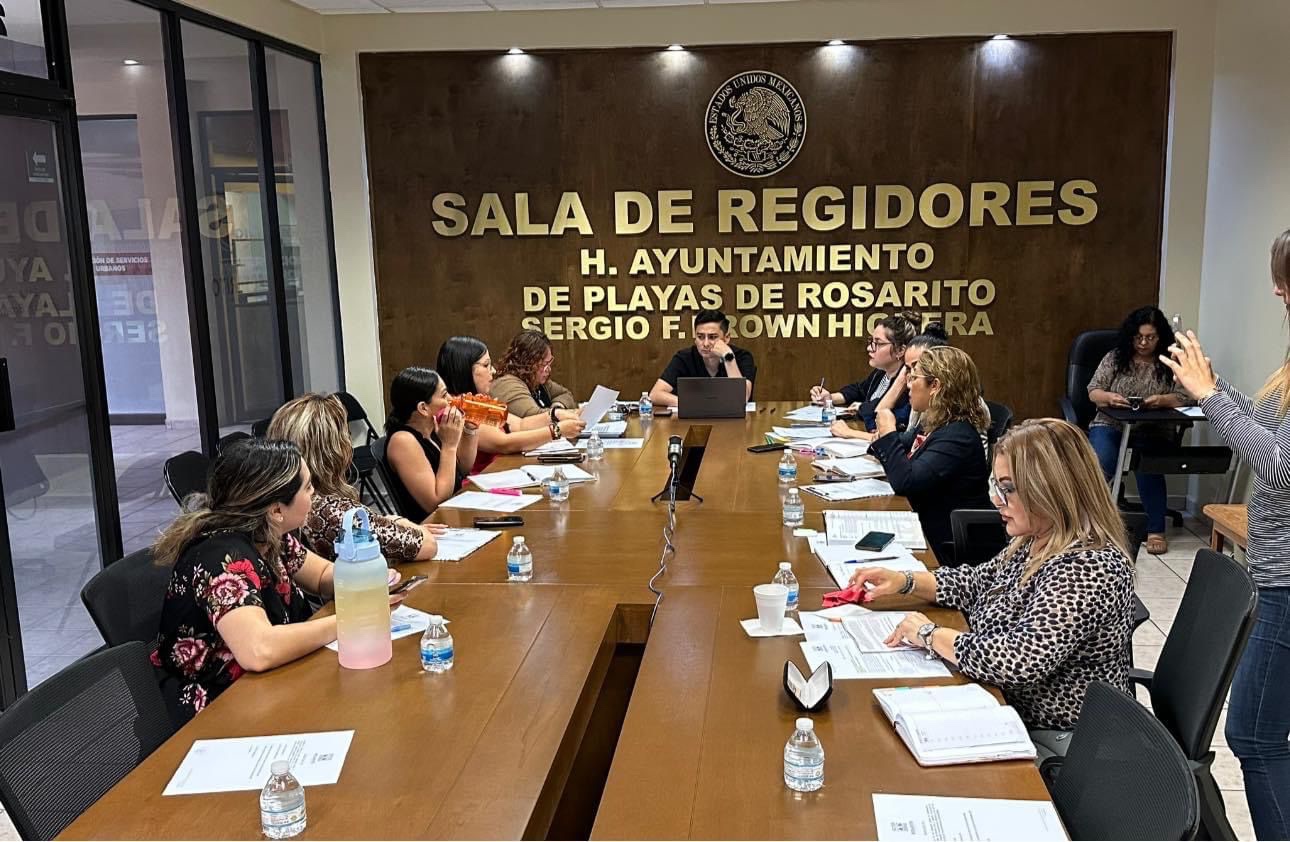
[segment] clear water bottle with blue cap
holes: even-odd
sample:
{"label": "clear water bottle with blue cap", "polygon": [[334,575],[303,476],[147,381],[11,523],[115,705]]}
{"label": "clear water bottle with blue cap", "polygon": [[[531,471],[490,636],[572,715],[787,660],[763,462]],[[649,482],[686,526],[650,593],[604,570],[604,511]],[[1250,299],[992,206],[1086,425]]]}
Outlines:
{"label": "clear water bottle with blue cap", "polygon": [[429,624],[421,640],[420,647],[420,657],[423,671],[433,673],[442,673],[452,669],[454,661],[454,648],[452,636],[446,629],[446,621],[441,615],[429,615]]}
{"label": "clear water bottle with blue cap", "polygon": [[639,414],[642,420],[648,419],[652,419],[653,413],[653,404],[649,396],[648,392],[643,392],[639,402]]}
{"label": "clear water bottle with blue cap", "polygon": [[837,418],[836,411],[831,394],[825,396],[821,412],[821,419],[823,423],[830,424]]}
{"label": "clear water bottle with blue cap", "polygon": [[777,475],[779,483],[785,485],[792,483],[796,481],[798,470],[797,461],[791,446],[784,450],[778,465]]}
{"label": "clear water bottle with blue cap", "polygon": [[367,509],[355,506],[344,514],[338,539],[335,543],[334,588],[337,623],[338,657],[341,666],[350,669],[365,669],[379,666],[389,661],[392,652],[387,563],[373,534]]}

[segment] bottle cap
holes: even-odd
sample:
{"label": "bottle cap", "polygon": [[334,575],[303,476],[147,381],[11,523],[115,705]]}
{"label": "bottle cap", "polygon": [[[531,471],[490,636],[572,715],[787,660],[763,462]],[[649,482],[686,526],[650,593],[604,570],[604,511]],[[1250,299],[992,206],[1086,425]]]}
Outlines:
{"label": "bottle cap", "polygon": [[513,545],[519,545],[525,543],[525,538],[522,536],[517,536],[513,538]]}
{"label": "bottle cap", "polygon": [[280,776],[288,774],[290,770],[290,763],[286,760],[276,760],[271,763],[271,773],[275,776]]}
{"label": "bottle cap", "polygon": [[334,544],[335,558],[340,561],[365,561],[377,558],[383,558],[379,542],[374,538],[367,510],[361,507],[354,507],[346,511],[342,519],[341,529]]}
{"label": "bottle cap", "polygon": [[791,570],[791,562],[779,562],[779,570]]}
{"label": "bottle cap", "polygon": [[430,626],[441,625],[443,624],[443,619],[441,615],[433,614],[428,615],[428,622]]}
{"label": "bottle cap", "polygon": [[796,719],[796,727],[798,730],[809,731],[813,731],[813,723],[812,719],[805,717]]}

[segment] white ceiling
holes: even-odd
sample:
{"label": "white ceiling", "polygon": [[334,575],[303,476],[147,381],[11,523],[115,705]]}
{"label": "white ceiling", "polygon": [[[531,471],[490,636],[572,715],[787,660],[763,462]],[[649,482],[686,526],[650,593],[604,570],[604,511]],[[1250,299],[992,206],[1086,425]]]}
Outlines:
{"label": "white ceiling", "polygon": [[748,2],[791,2],[791,0],[292,0],[297,4],[323,14],[335,14],[415,12],[474,12],[532,10],[697,5]]}

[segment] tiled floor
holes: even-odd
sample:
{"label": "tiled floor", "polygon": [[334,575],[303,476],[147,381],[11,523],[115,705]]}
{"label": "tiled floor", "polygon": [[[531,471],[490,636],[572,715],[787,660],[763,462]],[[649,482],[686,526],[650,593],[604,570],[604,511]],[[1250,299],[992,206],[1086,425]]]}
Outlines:
{"label": "tiled floor", "polygon": [[[26,573],[19,580],[20,610],[42,608],[32,613],[45,628],[30,627],[24,619],[23,634],[29,656],[28,675],[48,675],[75,658],[68,649],[90,651],[101,643],[79,604],[80,577],[58,575],[50,564],[26,558]],[[1137,591],[1153,616],[1135,634],[1135,663],[1140,668],[1153,669],[1178,607],[1196,550],[1207,545],[1207,532],[1199,524],[1191,523],[1191,530],[1170,530],[1170,551],[1160,558],[1141,552],[1137,568]],[[161,463],[166,456],[151,456],[145,449],[176,453],[189,448],[182,437],[167,438],[163,446],[155,428],[143,428],[153,434],[128,432],[124,438],[114,437],[120,448],[132,440],[139,449],[132,460],[118,464],[118,474],[130,477],[121,487],[123,521],[129,503],[138,516],[131,521],[140,525],[132,539],[145,544],[155,529],[173,517],[176,506],[164,490],[157,494]],[[1239,764],[1226,746],[1221,720],[1213,743],[1217,757],[1213,774],[1224,795],[1229,819],[1239,839],[1254,840]],[[62,525],[64,544],[79,547],[62,569],[86,578],[99,568],[94,551],[78,544],[70,537],[75,532]],[[19,838],[7,816],[0,812],[0,842]],[[37,650],[55,653],[36,657]]]}

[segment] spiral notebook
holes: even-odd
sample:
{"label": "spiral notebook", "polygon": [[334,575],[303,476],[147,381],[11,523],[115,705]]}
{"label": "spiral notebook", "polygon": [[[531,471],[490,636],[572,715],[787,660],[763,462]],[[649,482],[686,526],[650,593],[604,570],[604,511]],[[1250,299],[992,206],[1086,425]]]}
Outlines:
{"label": "spiral notebook", "polygon": [[1012,760],[1034,760],[1036,750],[1020,717],[1013,707],[1001,704],[979,684],[953,686],[876,688],[873,693],[883,710],[920,766],[934,766]]}

